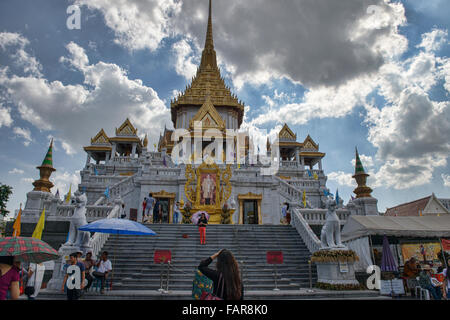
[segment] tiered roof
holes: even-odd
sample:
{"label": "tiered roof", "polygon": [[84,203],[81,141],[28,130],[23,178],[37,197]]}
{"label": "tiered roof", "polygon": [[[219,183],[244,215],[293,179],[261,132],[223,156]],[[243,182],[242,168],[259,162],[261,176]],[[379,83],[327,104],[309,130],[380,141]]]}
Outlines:
{"label": "tiered roof", "polygon": [[191,84],[187,86],[184,92],[174,99],[171,103],[171,108],[172,120],[174,124],[176,123],[177,111],[180,107],[192,105],[197,106],[202,106],[205,102],[208,95],[210,96],[211,102],[216,107],[221,106],[234,107],[238,113],[238,125],[240,126],[243,120],[244,110],[244,104],[231,92],[230,88],[226,85],[224,80],[217,65],[216,53],[214,49],[212,25],[211,0],[209,1],[209,11],[208,24],[204,50],[203,49],[201,62],[196,75],[192,80]]}

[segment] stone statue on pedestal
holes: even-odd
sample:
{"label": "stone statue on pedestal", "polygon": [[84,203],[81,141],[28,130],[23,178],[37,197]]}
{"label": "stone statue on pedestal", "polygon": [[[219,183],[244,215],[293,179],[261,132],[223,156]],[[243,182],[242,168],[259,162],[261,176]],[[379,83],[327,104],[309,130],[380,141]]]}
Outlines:
{"label": "stone statue on pedestal", "polygon": [[87,198],[85,194],[81,194],[77,191],[74,196],[75,196],[74,203],[75,201],[76,206],[75,210],[70,222],[69,237],[68,241],[63,246],[73,246],[77,247],[82,248],[88,247],[90,236],[90,232],[83,231],[79,231],[78,228],[82,226],[87,224],[86,213],[86,208]]}
{"label": "stone statue on pedestal", "polygon": [[342,248],[346,248],[341,242],[341,238],[340,223],[339,219],[336,213],[336,202],[333,198],[329,198],[326,202],[326,206],[328,210],[326,214],[326,221],[322,228],[321,233],[321,249]]}

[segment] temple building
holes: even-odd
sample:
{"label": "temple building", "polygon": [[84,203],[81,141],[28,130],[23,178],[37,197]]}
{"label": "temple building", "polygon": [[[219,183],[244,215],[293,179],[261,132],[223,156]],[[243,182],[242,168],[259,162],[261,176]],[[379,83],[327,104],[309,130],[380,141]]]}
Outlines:
{"label": "temple building", "polygon": [[[223,209],[226,204],[231,211],[231,224],[281,224],[281,207],[288,202],[291,208],[300,210],[305,220],[312,225],[322,225],[325,220],[325,203],[329,191],[326,185],[327,179],[323,169],[322,161],[326,154],[319,149],[319,144],[309,135],[301,139],[285,123],[274,142],[267,139],[266,150],[257,152],[252,137],[240,130],[244,117],[245,105],[227,87],[218,67],[214,45],[211,0],[210,2],[205,44],[197,73],[185,90],[170,103],[171,118],[175,131],[165,128],[154,148],[148,150],[148,138],[145,132],[140,134],[128,117],[112,134],[101,129],[84,148],[86,155],[86,163],[80,172],[81,182],[77,189],[88,197],[87,220],[91,221],[108,216],[117,200],[123,201],[128,218],[141,222],[143,217],[143,199],[150,193],[163,204],[163,223],[173,223],[174,204],[179,200],[182,206],[190,202],[193,212],[201,210],[210,213],[210,223],[220,223]],[[378,214],[376,199],[371,196],[371,189],[364,185],[367,176],[362,166],[355,169],[355,177],[359,187],[355,190],[356,198],[345,207],[341,200],[338,206],[338,213],[343,223],[350,214],[367,215]],[[68,220],[73,205],[47,195],[40,195],[39,209],[34,201],[33,208],[26,206],[22,220],[31,222],[37,219],[40,208],[53,208],[47,211],[49,220]],[[225,136],[221,143],[216,143],[217,139],[208,136],[209,132]],[[277,169],[271,174],[265,174],[263,169],[267,169],[275,164]],[[183,137],[174,138],[176,129],[184,132]],[[186,150],[180,150],[181,141],[187,142]],[[198,137],[204,138],[198,146],[195,141]],[[225,135],[230,132],[238,132],[234,135]],[[357,164],[361,163],[357,154]],[[264,163],[263,158],[271,161]]]}

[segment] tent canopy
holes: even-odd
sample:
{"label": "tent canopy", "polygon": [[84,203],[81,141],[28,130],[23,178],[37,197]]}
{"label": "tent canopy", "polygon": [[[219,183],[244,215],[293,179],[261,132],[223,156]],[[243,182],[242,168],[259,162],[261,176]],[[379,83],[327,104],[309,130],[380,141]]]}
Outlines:
{"label": "tent canopy", "polygon": [[450,216],[413,216],[403,217],[381,216],[350,216],[343,228],[341,234],[343,242],[366,236],[373,235],[381,235],[403,237],[438,238],[445,237],[450,237]]}

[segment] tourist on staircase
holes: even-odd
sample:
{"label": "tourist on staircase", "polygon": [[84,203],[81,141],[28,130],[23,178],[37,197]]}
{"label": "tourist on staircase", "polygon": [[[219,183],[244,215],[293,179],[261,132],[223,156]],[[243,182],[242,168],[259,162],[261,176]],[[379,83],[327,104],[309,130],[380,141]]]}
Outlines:
{"label": "tourist on staircase", "polygon": [[162,213],[162,207],[160,202],[157,198],[154,204],[153,213],[153,223],[161,223]]}
{"label": "tourist on staircase", "polygon": [[110,260],[108,260],[108,252],[104,251],[101,256],[100,260],[96,263],[97,270],[92,273],[95,277],[100,279],[101,283],[101,294],[105,293],[104,292],[104,288],[106,280],[109,274],[112,270],[112,265]]}
{"label": "tourist on staircase", "polygon": [[84,258],[83,263],[85,267],[85,277],[87,281],[87,284],[85,288],[84,289],[85,292],[88,291],[91,286],[93,281],[93,277],[91,273],[92,271],[93,266],[95,265],[95,261],[92,258],[92,252],[88,252],[86,255],[85,260]]}
{"label": "tourist on staircase", "polygon": [[178,200],[175,205],[173,218],[173,222],[174,224],[178,224],[179,222],[179,218],[181,215],[180,207],[180,203]]}
{"label": "tourist on staircase", "polygon": [[155,202],[155,199],[153,198],[151,193],[149,193],[148,197],[146,197],[144,198],[143,207],[143,223],[146,222],[148,222],[150,214],[151,213],[153,212],[153,206]]}
{"label": "tourist on staircase", "polygon": [[[64,292],[65,286],[69,276],[75,275],[79,275],[80,278],[75,280],[75,283],[79,283],[81,287],[77,288],[75,287],[71,289],[68,286],[67,291],[67,300],[78,300],[81,296],[81,292],[84,288],[85,272],[85,268],[83,263],[77,261],[77,254],[76,252],[69,255],[70,260],[69,265],[65,271],[65,275],[64,279],[62,283],[61,291]],[[78,268],[76,272],[75,268]]]}
{"label": "tourist on staircase", "polygon": [[199,228],[200,240],[200,244],[205,245],[206,243],[206,225],[208,224],[208,220],[203,212],[200,217],[197,224]]}
{"label": "tourist on staircase", "polygon": [[[222,249],[210,257],[202,261],[201,262],[198,268],[201,272],[213,281],[213,292],[217,298],[225,300],[243,300],[244,294],[244,288],[241,279],[238,263],[232,253],[226,249]],[[216,270],[211,269],[208,267],[212,262],[217,257]]]}

